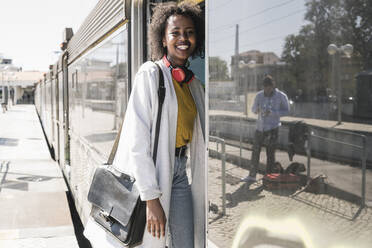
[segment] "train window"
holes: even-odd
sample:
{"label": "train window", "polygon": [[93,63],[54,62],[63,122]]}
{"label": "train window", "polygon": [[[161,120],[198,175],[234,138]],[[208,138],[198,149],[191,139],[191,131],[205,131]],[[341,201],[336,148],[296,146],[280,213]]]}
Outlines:
{"label": "train window", "polygon": [[372,154],[366,152],[372,150],[372,66],[371,1],[326,1],[286,0],[276,1],[217,0],[207,2],[209,83],[207,88],[209,96],[209,152],[208,173],[209,222],[209,241],[220,247],[309,247],[355,247],[354,241],[358,239],[358,247],[369,247],[372,240],[371,236],[372,200]]}
{"label": "train window", "polygon": [[127,48],[128,44],[127,29],[122,28],[101,44],[99,46],[83,56],[70,67],[73,73],[69,76],[72,81],[70,92],[70,127],[72,134],[77,136],[82,139],[94,148],[98,153],[104,157],[108,157],[115,139],[120,124],[123,119],[127,101],[128,89],[128,60]]}
{"label": "train window", "polygon": [[77,88],[78,83],[77,78],[78,71],[76,69],[76,71],[72,73],[71,80],[72,78],[71,84],[71,88]]}

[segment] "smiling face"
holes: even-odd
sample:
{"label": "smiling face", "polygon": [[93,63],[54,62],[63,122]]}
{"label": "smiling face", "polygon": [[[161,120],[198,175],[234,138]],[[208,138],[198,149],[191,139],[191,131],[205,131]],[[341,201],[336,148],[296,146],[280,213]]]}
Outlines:
{"label": "smiling face", "polygon": [[167,54],[168,58],[173,66],[184,66],[187,60],[193,53],[195,49],[196,45],[196,33],[195,29],[194,24],[191,18],[185,16],[179,15],[173,15],[168,18],[163,39],[163,46],[167,48]]}

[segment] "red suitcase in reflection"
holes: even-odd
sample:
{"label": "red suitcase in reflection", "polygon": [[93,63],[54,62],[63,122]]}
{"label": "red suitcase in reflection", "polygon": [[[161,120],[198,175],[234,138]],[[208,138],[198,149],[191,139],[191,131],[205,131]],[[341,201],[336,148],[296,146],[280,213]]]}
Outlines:
{"label": "red suitcase in reflection", "polygon": [[291,174],[293,173],[285,174],[276,173],[272,173],[270,174],[266,174],[263,178],[263,185],[265,189],[270,190],[281,190],[294,191],[298,189],[300,187],[301,183],[301,179],[299,175]]}

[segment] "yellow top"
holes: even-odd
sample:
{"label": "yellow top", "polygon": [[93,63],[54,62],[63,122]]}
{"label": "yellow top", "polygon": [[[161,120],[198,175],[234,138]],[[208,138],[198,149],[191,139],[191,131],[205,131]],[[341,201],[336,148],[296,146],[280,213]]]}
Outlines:
{"label": "yellow top", "polygon": [[192,139],[194,123],[196,116],[197,112],[195,103],[192,96],[187,84],[182,84],[182,85],[173,79],[174,88],[177,96],[178,106],[177,126],[176,141],[176,147],[180,147],[188,144]]}

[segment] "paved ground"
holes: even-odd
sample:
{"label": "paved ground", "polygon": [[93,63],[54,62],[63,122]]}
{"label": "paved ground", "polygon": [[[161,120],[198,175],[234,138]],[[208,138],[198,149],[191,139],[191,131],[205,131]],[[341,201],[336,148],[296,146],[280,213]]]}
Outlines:
{"label": "paved ground", "polygon": [[6,114],[0,113],[0,214],[0,247],[13,248],[27,248],[36,247],[41,248],[78,247],[72,222],[66,194],[67,188],[60,170],[56,162],[51,159],[35,109],[34,105],[15,105]]}
{"label": "paved ground", "polygon": [[[343,164],[319,159],[311,158],[311,168],[310,176],[315,177],[318,175],[325,175],[327,183],[328,184],[347,193],[360,197],[362,188],[362,172],[360,167],[354,167],[344,163]],[[372,170],[366,170],[366,202],[372,206]],[[292,162],[289,159],[286,151],[277,150],[276,155],[276,160],[281,163],[284,169]],[[237,146],[226,145],[226,152],[228,155],[232,155],[236,165],[239,165],[240,150]],[[243,167],[246,166],[250,166],[251,150],[249,149],[242,149],[242,158],[246,160],[241,162]],[[293,158],[293,162],[303,163],[307,167],[307,157],[296,154]],[[266,158],[266,153],[263,147],[260,158],[260,166],[261,170],[265,170]],[[217,147],[216,144],[211,142],[209,148],[214,151]],[[243,144],[243,147],[250,147],[251,145]],[[235,145],[239,145],[238,141]],[[219,146],[219,151],[222,149]]]}
{"label": "paved ground", "polygon": [[[248,174],[247,170],[227,162],[226,179],[226,215],[222,216],[218,213],[210,213],[208,238],[217,247],[335,247],[341,244],[345,247],[370,247],[372,240],[372,208],[365,208],[359,211],[359,205],[331,195],[303,192],[291,195],[284,192],[270,192],[263,189],[260,182],[250,185],[240,182],[240,178]],[[66,197],[67,189],[58,166],[50,157],[34,107],[30,105],[16,105],[4,114],[0,113],[0,213],[0,247],[12,248],[27,247],[47,248],[52,247],[78,247],[76,240]],[[354,194],[359,193],[360,170],[347,166],[335,166],[330,162],[313,159],[312,174],[326,174],[331,185]],[[210,158],[209,163],[209,184],[208,193],[209,201],[221,211],[221,160]],[[367,173],[367,200],[372,194],[371,171]],[[289,162],[285,152],[277,152],[277,158],[284,166]],[[227,152],[238,154],[239,150],[233,147],[228,147]],[[242,152],[244,158],[250,158],[250,151],[246,150]],[[296,155],[295,160],[305,163],[305,158]],[[265,156],[262,152],[261,163],[265,163]],[[234,243],[235,236],[240,244]]]}
{"label": "paved ground", "polygon": [[[357,204],[329,194],[317,194],[297,191],[297,195],[293,192],[270,192],[263,189],[261,181],[251,185],[240,182],[240,178],[248,174],[248,170],[232,164],[226,163],[226,216],[210,212],[209,219],[209,238],[217,247],[335,247],[342,244],[342,247],[356,247],[354,242],[358,242],[357,247],[370,247],[372,228],[372,209],[367,207],[362,209]],[[338,187],[342,191],[353,193],[360,195],[360,170],[344,165],[336,165],[326,161],[312,159],[312,175],[319,174],[327,174],[329,183],[334,187]],[[220,211],[222,210],[221,160],[209,158],[208,195],[210,203]],[[287,154],[279,151],[276,158],[285,166],[289,163]],[[239,155],[239,148],[227,146],[226,151],[231,154]],[[372,184],[369,179],[367,191],[368,198],[372,200]],[[307,158],[296,155],[295,161],[305,163]],[[243,150],[243,158],[250,158],[250,150]],[[261,164],[265,163],[264,149],[261,155]],[[216,144],[210,143],[210,149],[215,149]],[[368,171],[368,179],[372,178],[372,173]]]}

